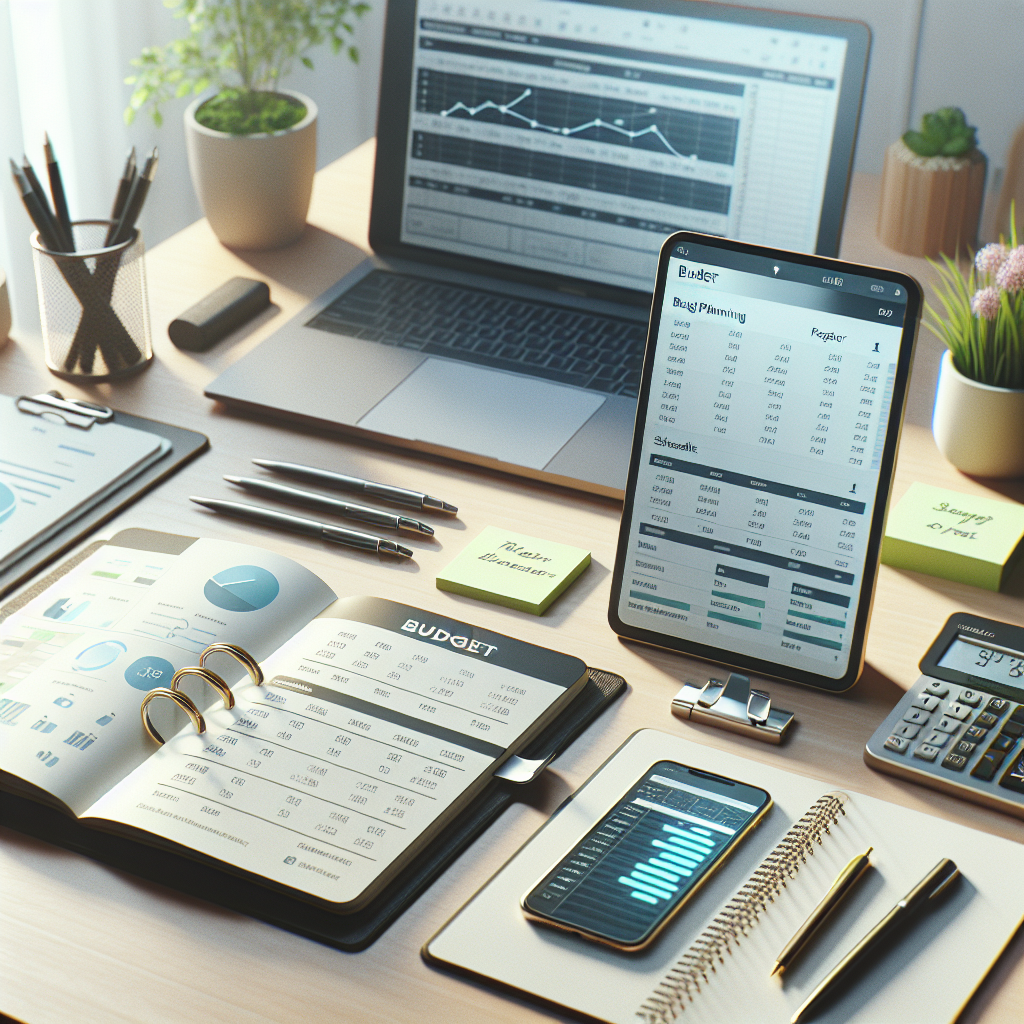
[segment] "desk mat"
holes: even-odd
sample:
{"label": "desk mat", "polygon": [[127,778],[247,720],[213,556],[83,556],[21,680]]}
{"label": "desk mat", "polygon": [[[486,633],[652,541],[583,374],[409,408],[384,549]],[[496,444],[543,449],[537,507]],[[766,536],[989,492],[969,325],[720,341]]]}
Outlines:
{"label": "desk mat", "polygon": [[[12,794],[0,792],[0,822],[9,828],[57,845],[129,873],[260,920],[344,951],[357,952],[373,943],[520,793],[528,792],[533,783],[518,785],[494,778],[477,801],[457,818],[393,883],[363,910],[349,915],[336,914],[246,878],[223,871],[213,860],[192,858],[87,828],[58,810]],[[588,683],[568,708],[519,754],[530,761],[562,753],[626,688],[626,681],[619,675],[591,668]]]}
{"label": "desk mat", "polygon": [[42,544],[32,549],[0,575],[0,597],[5,595],[141,496],[171,475],[210,446],[209,439],[201,433],[116,411],[112,421],[125,426],[155,434],[170,441],[172,447],[166,454]]}

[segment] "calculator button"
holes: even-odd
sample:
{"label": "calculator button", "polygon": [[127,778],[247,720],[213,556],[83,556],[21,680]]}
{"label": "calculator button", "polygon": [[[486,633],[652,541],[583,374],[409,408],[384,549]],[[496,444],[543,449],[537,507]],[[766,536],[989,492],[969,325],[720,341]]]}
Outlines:
{"label": "calculator button", "polygon": [[1000,781],[1000,786],[1007,788],[1019,793],[1024,793],[1024,756],[1022,756],[1009,767]]}
{"label": "calculator button", "polygon": [[1016,723],[1024,724],[1024,705],[1020,705],[1011,713],[1009,721]]}
{"label": "calculator button", "polygon": [[921,694],[912,702],[911,707],[921,709],[928,712],[934,711],[939,706],[940,701],[937,696],[925,694]]}
{"label": "calculator button", "polygon": [[974,707],[978,707],[984,695],[977,691],[969,689],[964,689],[960,694],[958,699],[960,703]]}
{"label": "calculator button", "polygon": [[986,706],[986,711],[999,716],[1005,711],[1009,703],[1006,699],[992,697]]}
{"label": "calculator button", "polygon": [[1011,719],[1004,724],[1001,733],[1014,737],[1018,737],[1024,734],[1024,725]]}
{"label": "calculator button", "polygon": [[912,724],[921,725],[927,723],[930,717],[929,713],[918,709],[910,709],[903,717],[903,721]]}
{"label": "calculator button", "polygon": [[960,723],[953,719],[947,717],[943,717],[933,726],[936,730],[947,733],[954,736],[960,728]]}
{"label": "calculator button", "polygon": [[961,771],[967,764],[967,757],[954,752],[949,752],[941,763],[943,767],[956,771]]}
{"label": "calculator button", "polygon": [[949,692],[949,686],[944,682],[937,680],[932,680],[923,688],[923,692],[941,698],[946,697]]}
{"label": "calculator button", "polygon": [[964,740],[962,740],[957,743],[953,749],[955,753],[968,757],[973,753],[977,746],[977,743]]}
{"label": "calculator button", "polygon": [[1005,755],[1002,753],[989,750],[985,752],[980,760],[972,771],[971,775],[983,781],[990,781],[993,777],[1003,762]]}
{"label": "calculator button", "polygon": [[899,753],[903,753],[908,749],[910,742],[907,738],[897,735],[890,735],[883,745],[887,749]]}
{"label": "calculator button", "polygon": [[926,743],[921,743],[914,752],[914,756],[926,761],[932,762],[940,752],[938,748]]}
{"label": "calculator button", "polygon": [[986,711],[978,715],[974,722],[974,724],[986,729],[990,728],[998,723],[998,717],[990,712]]}
{"label": "calculator button", "polygon": [[972,725],[964,732],[964,739],[977,743],[983,740],[987,734],[987,729],[978,727],[977,725]]}
{"label": "calculator button", "polygon": [[915,739],[920,731],[921,726],[907,723],[902,723],[894,729],[893,735],[907,738],[909,740]]}
{"label": "calculator button", "polygon": [[962,721],[966,719],[971,715],[972,707],[955,702],[945,709],[945,716],[953,718]]}
{"label": "calculator button", "polygon": [[993,741],[989,748],[991,750],[1006,753],[1016,744],[1016,738],[1003,734],[999,734]]}
{"label": "calculator button", "polygon": [[932,731],[923,742],[929,745],[938,748],[942,748],[949,741],[950,737],[948,734],[937,731]]}

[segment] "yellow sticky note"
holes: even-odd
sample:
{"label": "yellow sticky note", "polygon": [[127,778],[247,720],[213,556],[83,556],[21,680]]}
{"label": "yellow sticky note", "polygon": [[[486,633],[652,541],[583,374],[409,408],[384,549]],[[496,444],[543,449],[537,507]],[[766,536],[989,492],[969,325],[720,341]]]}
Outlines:
{"label": "yellow sticky note", "polygon": [[956,492],[915,482],[889,514],[880,560],[893,567],[907,569],[992,590],[999,590],[1024,538],[1024,505]]}
{"label": "yellow sticky note", "polygon": [[437,588],[539,615],[582,573],[591,562],[589,551],[550,541],[519,534],[495,527],[487,527],[436,578]]}

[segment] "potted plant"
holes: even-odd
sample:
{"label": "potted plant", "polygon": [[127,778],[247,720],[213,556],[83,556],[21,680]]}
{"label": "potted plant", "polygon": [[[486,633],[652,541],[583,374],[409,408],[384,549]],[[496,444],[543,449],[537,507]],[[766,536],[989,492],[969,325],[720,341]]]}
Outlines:
{"label": "potted plant", "polygon": [[942,253],[951,254],[975,244],[984,191],[987,161],[976,145],[976,129],[968,124],[960,108],[947,107],[923,116],[920,131],[908,131],[885,152],[877,233],[880,240],[892,249],[909,255],[934,257]]}
{"label": "potted plant", "polygon": [[125,81],[135,87],[124,117],[129,124],[139,110],[149,106],[156,125],[163,123],[159,105],[175,97],[198,96],[184,114],[190,172],[198,198],[214,232],[225,245],[242,249],[272,249],[296,241],[305,226],[316,163],[316,104],[305,95],[279,87],[297,59],[312,69],[309,51],[323,42],[357,62],[359,53],[351,41],[355,21],[369,10],[368,4],[354,0],[165,0],[175,17],[187,19],[188,33],[162,47],[148,47],[131,63],[140,70]]}
{"label": "potted plant", "polygon": [[1010,240],[986,245],[977,254],[966,277],[953,260],[944,256],[944,265],[935,264],[942,279],[937,292],[946,314],[944,319],[930,306],[926,306],[930,319],[926,325],[947,344],[941,367],[933,416],[933,433],[942,455],[963,472],[984,477],[1006,478],[1024,475],[1024,245],[1019,244],[1011,206]]}

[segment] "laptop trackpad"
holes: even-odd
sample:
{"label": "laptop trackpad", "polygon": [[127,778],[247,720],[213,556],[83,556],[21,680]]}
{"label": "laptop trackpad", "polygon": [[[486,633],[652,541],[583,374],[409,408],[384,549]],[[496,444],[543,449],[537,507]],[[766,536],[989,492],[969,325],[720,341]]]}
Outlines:
{"label": "laptop trackpad", "polygon": [[473,364],[429,358],[357,422],[358,428],[447,447],[538,470],[542,469],[602,405],[605,399],[602,395],[535,378],[494,370]]}

